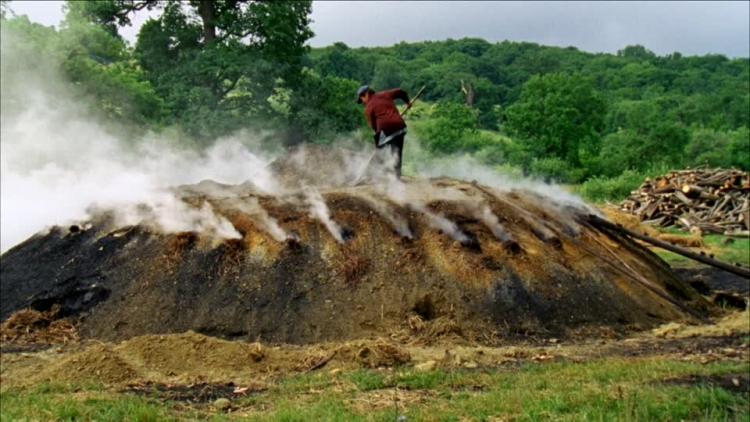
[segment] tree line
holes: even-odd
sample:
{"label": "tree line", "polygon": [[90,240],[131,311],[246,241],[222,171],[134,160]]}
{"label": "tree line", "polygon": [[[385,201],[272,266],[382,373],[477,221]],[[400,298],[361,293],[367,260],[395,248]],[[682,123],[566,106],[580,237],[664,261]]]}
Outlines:
{"label": "tree line", "polygon": [[[627,46],[615,54],[583,52],[574,47],[560,48],[525,42],[490,42],[474,38],[397,44],[389,47],[351,48],[341,42],[322,48],[309,48],[311,2],[128,0],[65,2],[65,18],[58,29],[37,24],[12,13],[12,2],[2,1],[2,27],[20,35],[20,60],[28,63],[3,64],[3,71],[12,71],[13,66],[32,65],[42,57],[55,68],[61,69],[79,96],[86,99],[98,113],[154,130],[173,128],[201,145],[246,127],[278,130],[280,144],[293,145],[302,142],[330,143],[337,135],[365,131],[365,120],[354,98],[357,87],[366,83],[377,89],[402,87],[413,93],[425,85],[421,100],[430,106],[414,115],[414,131],[428,153],[437,157],[460,153],[473,153],[487,165],[508,165],[542,177],[568,183],[579,183],[598,178],[616,178],[628,172],[642,173],[671,166],[702,165],[750,168],[750,59],[720,55],[684,56],[677,52],[660,57],[641,45]],[[158,15],[141,26],[134,46],[129,46],[117,31],[143,10],[158,11]],[[3,106],[13,107],[11,100],[3,100]]]}

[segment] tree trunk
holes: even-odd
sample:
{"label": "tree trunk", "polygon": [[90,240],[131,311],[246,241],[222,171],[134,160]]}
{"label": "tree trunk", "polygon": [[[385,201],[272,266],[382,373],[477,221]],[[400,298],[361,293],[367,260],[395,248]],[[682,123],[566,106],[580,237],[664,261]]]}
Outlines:
{"label": "tree trunk", "polygon": [[215,18],[215,6],[213,0],[202,0],[199,5],[198,10],[200,16],[203,24],[204,45],[208,46],[212,40],[216,38],[216,27],[214,22]]}
{"label": "tree trunk", "polygon": [[461,87],[465,97],[466,103],[470,108],[473,108],[474,98],[474,90],[473,81],[470,81],[468,87],[465,85],[463,80],[461,80]]}

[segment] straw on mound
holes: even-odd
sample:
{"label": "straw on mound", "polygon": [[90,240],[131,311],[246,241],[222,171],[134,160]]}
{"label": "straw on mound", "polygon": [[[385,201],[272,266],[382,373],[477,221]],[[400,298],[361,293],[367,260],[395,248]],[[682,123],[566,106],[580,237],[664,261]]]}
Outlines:
{"label": "straw on mound", "polygon": [[5,321],[0,326],[0,338],[4,341],[16,343],[32,343],[36,342],[53,343],[71,343],[77,341],[78,337],[76,327],[73,323],[66,319],[55,319],[59,308],[56,307],[51,310],[46,312],[41,312],[30,309],[23,309],[13,314]]}
{"label": "straw on mound", "polygon": [[628,214],[613,206],[600,206],[599,208],[605,215],[608,220],[621,225],[625,228],[636,232],[645,234],[652,237],[658,237],[661,233],[651,226],[642,224],[638,216],[630,214]]}
{"label": "straw on mound", "polygon": [[657,237],[662,240],[676,245],[688,247],[705,247],[705,244],[700,236],[689,236],[679,235],[665,234],[661,234]]}
{"label": "straw on mound", "polygon": [[362,347],[357,351],[356,356],[359,361],[363,366],[373,368],[398,366],[409,362],[411,359],[410,353],[406,349],[387,343],[377,343]]}

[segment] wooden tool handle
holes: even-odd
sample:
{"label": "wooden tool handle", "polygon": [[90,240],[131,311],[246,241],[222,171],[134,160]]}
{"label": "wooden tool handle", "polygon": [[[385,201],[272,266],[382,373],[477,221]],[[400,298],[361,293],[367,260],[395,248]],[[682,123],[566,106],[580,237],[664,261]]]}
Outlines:
{"label": "wooden tool handle", "polygon": [[[425,88],[425,86],[424,85],[412,99],[409,103],[409,106],[413,105],[415,102],[419,97],[424,90]],[[403,117],[410,108],[410,107],[405,110],[404,111],[401,115]]]}

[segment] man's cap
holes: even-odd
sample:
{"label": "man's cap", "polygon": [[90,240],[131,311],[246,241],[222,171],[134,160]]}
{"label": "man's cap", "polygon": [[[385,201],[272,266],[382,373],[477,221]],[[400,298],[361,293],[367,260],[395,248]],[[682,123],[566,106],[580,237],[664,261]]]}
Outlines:
{"label": "man's cap", "polygon": [[359,104],[361,103],[361,99],[360,98],[363,93],[368,90],[369,86],[368,85],[364,85],[360,87],[357,92],[357,103]]}

